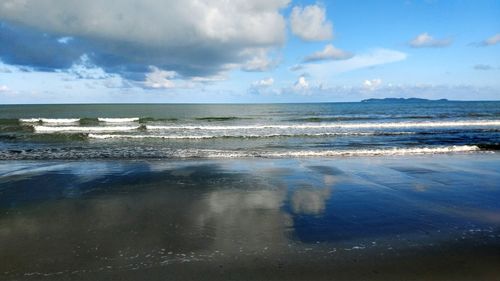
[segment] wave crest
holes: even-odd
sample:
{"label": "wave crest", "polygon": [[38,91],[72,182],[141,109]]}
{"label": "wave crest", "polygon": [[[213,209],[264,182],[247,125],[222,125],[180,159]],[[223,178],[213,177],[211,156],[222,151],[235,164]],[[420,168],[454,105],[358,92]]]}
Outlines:
{"label": "wave crest", "polygon": [[92,127],[70,126],[63,126],[59,127],[51,126],[33,126],[35,132],[41,132],[45,133],[56,132],[108,132],[127,131],[136,130],[140,128],[140,126],[118,126],[96,127]]}
{"label": "wave crest", "polygon": [[137,117],[125,118],[100,118],[99,116],[98,121],[102,122],[111,123],[126,123],[137,122],[141,119]]}

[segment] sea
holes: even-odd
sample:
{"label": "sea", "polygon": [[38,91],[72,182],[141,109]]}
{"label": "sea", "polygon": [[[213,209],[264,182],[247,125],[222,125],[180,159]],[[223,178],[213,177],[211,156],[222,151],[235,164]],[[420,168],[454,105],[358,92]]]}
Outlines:
{"label": "sea", "polygon": [[500,139],[500,101],[407,101],[393,102],[373,101],[371,102],[297,104],[79,104],[57,105],[0,105],[0,160],[98,159],[174,159],[197,158],[246,158],[335,157],[489,152],[497,150]]}

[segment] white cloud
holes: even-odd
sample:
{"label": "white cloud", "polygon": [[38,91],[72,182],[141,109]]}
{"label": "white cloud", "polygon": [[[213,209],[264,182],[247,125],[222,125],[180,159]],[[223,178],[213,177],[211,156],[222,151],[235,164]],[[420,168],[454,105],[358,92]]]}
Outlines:
{"label": "white cloud", "polygon": [[162,70],[154,66],[150,66],[151,72],[147,74],[145,80],[144,85],[149,88],[158,89],[165,89],[174,88],[175,84],[171,79],[177,76],[176,72],[172,71],[168,71]]}
{"label": "white cloud", "polygon": [[264,79],[255,81],[252,83],[252,87],[261,88],[265,87],[269,87],[273,85],[274,83],[274,79],[271,77]]}
{"label": "white cloud", "polygon": [[407,54],[402,52],[388,49],[375,49],[365,53],[358,54],[347,60],[335,61],[331,61],[319,64],[310,63],[304,66],[306,72],[317,79],[327,81],[331,76],[359,69],[390,63],[401,61],[407,59]]}
{"label": "white cloud", "polygon": [[378,78],[375,79],[367,80],[366,79],[363,83],[363,89],[370,91],[372,91],[376,89],[380,86],[382,85],[382,80]]}
{"label": "white cloud", "polygon": [[436,39],[425,32],[425,33],[420,34],[412,40],[409,43],[410,46],[415,48],[432,47],[444,47],[449,46],[452,42],[453,41],[449,38],[440,39]]}
{"label": "white cloud", "polygon": [[333,39],[333,27],[331,22],[326,19],[326,12],[324,7],[316,4],[317,5],[311,5],[304,7],[294,7],[291,12],[290,19],[291,28],[292,32],[300,38],[307,41],[321,41]]}
{"label": "white cloud", "polygon": [[5,92],[9,91],[9,88],[5,85],[0,85],[0,92]]}
{"label": "white cloud", "polygon": [[293,87],[294,90],[297,91],[304,91],[308,89],[309,89],[309,83],[306,79],[305,76],[300,76],[296,82],[295,83]]}
{"label": "white cloud", "polygon": [[482,42],[482,45],[485,46],[490,46],[495,45],[500,42],[500,33],[498,33],[488,38]]}
{"label": "white cloud", "polygon": [[99,0],[74,1],[44,0],[31,1],[5,0],[0,3],[0,20],[16,23],[60,36],[60,42],[64,44],[70,37],[87,40],[92,43],[84,46],[97,51],[96,59],[112,56],[113,60],[104,62],[114,69],[121,69],[120,59],[135,66],[155,65],[161,68],[173,70],[183,76],[205,76],[216,75],[228,65],[236,67],[248,62],[246,69],[256,71],[268,67],[262,58],[262,53],[280,46],[285,42],[286,32],[286,23],[281,10],[287,6],[290,0],[258,0],[254,1],[240,0],[229,1],[209,0],[142,0],[103,1]]}
{"label": "white cloud", "polygon": [[310,55],[305,57],[303,61],[306,62],[310,62],[326,60],[344,60],[353,57],[353,54],[349,52],[336,48],[331,44],[327,44],[323,50],[316,52]]}
{"label": "white cloud", "polygon": [[6,19],[17,20],[29,25],[43,27],[57,32],[82,36],[113,38],[129,42],[159,46],[175,46],[183,43],[207,41],[212,40],[222,42],[245,42],[258,45],[273,44],[284,41],[284,32],[285,22],[278,10],[288,5],[288,0],[251,1],[237,0],[228,2],[213,0],[202,1],[190,0],[183,1],[169,0],[162,1],[152,0],[146,0],[138,2],[134,0],[124,0],[119,2],[98,0],[76,1],[42,0],[32,1],[27,5],[25,1],[11,0],[5,0],[1,5],[0,16]]}

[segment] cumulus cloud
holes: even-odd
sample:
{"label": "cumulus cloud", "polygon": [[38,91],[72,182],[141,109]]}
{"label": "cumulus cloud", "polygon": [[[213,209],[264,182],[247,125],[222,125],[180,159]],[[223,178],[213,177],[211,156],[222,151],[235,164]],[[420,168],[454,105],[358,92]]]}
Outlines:
{"label": "cumulus cloud", "polygon": [[374,79],[368,80],[364,80],[363,84],[362,85],[364,90],[372,91],[376,89],[380,86],[382,85],[382,80],[378,78]]}
{"label": "cumulus cloud", "polygon": [[306,41],[321,41],[328,40],[333,38],[333,27],[331,22],[326,19],[326,11],[324,7],[316,4],[303,7],[299,7],[297,6],[293,8],[290,17],[290,23],[293,34]]}
{"label": "cumulus cloud", "polygon": [[344,60],[353,57],[353,54],[349,52],[336,48],[331,44],[327,44],[323,50],[316,52],[310,55],[305,57],[303,61],[306,62],[310,62],[328,60]]}
{"label": "cumulus cloud", "polygon": [[[168,0],[125,0],[118,2],[106,0],[70,1],[47,0],[29,1],[6,0],[0,3],[0,21],[4,22],[0,28],[0,38],[3,43],[7,37],[13,44],[0,44],[10,46],[0,46],[0,56],[6,63],[33,66],[50,69],[65,68],[70,67],[82,54],[87,54],[94,63],[109,72],[119,72],[131,78],[137,78],[149,71],[148,65],[154,65],[161,69],[176,71],[179,75],[187,77],[215,75],[231,67],[243,66],[248,62],[251,66],[245,68],[257,70],[261,69],[262,63],[255,62],[255,57],[262,57],[262,52],[283,45],[285,38],[285,20],[280,10],[288,5],[289,0],[249,1],[244,0],[226,1],[209,0],[205,1],[189,0],[184,1]],[[21,46],[21,50],[14,47]]]}
{"label": "cumulus cloud", "polygon": [[265,79],[254,81],[252,84],[253,87],[261,88],[265,87],[269,87],[273,85],[274,83],[274,79],[271,77]]}
{"label": "cumulus cloud", "polygon": [[410,41],[409,45],[414,48],[435,47],[433,48],[445,47],[451,45],[452,41],[450,38],[437,39],[431,36],[426,32],[421,34],[420,34]]}
{"label": "cumulus cloud", "polygon": [[150,72],[146,74],[146,78],[144,84],[146,87],[156,89],[165,89],[174,88],[175,86],[174,82],[171,80],[177,75],[175,71],[168,71],[162,70],[154,66],[150,66],[151,72]]}

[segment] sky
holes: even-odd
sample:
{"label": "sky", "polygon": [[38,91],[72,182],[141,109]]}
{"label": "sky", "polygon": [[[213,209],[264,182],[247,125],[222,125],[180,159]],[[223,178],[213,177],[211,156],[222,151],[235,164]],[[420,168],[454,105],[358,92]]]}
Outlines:
{"label": "sky", "polygon": [[41,103],[248,103],[293,102],[334,102],[357,101],[369,98],[404,97],[463,100],[500,100],[500,0],[391,0],[356,1],[348,0],[315,1],[267,0],[124,0],[120,1],[106,0],[1,0],[0,5],[0,104]]}

